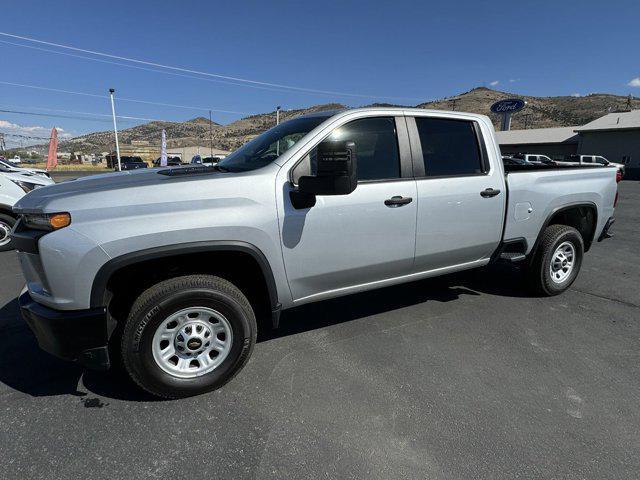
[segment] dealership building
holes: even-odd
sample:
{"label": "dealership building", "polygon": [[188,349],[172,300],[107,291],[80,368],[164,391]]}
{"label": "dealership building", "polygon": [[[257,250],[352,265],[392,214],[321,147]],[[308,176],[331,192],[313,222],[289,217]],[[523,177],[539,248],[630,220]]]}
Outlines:
{"label": "dealership building", "polygon": [[502,131],[496,134],[503,154],[524,153],[534,153],[546,155],[555,159],[561,159],[570,154],[600,155],[612,162],[625,164],[627,172],[626,178],[640,178],[640,109],[631,111],[617,112],[608,114],[582,126]]}

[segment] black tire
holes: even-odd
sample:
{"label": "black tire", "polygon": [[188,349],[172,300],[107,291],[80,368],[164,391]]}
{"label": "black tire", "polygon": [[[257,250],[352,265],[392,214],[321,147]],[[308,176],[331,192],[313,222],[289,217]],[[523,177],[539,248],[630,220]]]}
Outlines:
{"label": "black tire", "polygon": [[[576,278],[581,267],[584,251],[584,243],[581,235],[575,228],[564,225],[550,225],[544,231],[540,243],[527,272],[530,286],[535,293],[547,296],[557,295],[569,288]],[[567,241],[573,246],[574,253],[573,266],[567,276],[560,281],[552,279],[551,263],[557,248]]]}
{"label": "black tire", "polygon": [[[16,222],[15,218],[11,216],[6,214],[0,213],[0,241],[6,238],[6,228],[10,231]],[[14,249],[13,245],[13,241],[9,238],[9,242],[2,245],[0,245],[0,251],[9,251]]]}
{"label": "black tire", "polygon": [[[165,398],[181,398],[200,394],[214,390],[222,386],[230,380],[241,370],[248,360],[255,344],[257,329],[255,315],[248,300],[239,289],[225,279],[207,275],[191,275],[171,279],[158,283],[141,294],[134,303],[124,327],[121,341],[122,359],[127,372],[136,383],[145,390],[154,395]],[[154,358],[152,348],[154,334],[163,321],[172,314],[183,309],[197,306],[209,308],[222,314],[230,324],[232,331],[231,347],[227,356],[215,369],[200,376],[189,378],[181,378],[168,373],[160,367]]]}

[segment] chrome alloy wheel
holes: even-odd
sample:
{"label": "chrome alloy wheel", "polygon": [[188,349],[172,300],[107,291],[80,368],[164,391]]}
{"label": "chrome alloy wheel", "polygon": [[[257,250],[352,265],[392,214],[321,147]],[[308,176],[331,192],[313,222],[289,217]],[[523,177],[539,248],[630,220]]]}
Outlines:
{"label": "chrome alloy wheel", "polygon": [[174,376],[181,378],[191,378],[204,375],[212,371],[224,361],[230,352],[233,338],[232,329],[230,323],[221,313],[206,307],[192,307],[176,312],[161,322],[153,337],[152,350],[154,360],[161,369]]}
{"label": "chrome alloy wheel", "polygon": [[575,258],[575,248],[571,242],[564,242],[557,247],[552,256],[550,266],[550,274],[551,278],[554,283],[562,283],[570,276],[573,270]]}
{"label": "chrome alloy wheel", "polygon": [[8,244],[11,240],[10,234],[12,228],[9,224],[5,223],[1,220],[0,221],[0,247]]}

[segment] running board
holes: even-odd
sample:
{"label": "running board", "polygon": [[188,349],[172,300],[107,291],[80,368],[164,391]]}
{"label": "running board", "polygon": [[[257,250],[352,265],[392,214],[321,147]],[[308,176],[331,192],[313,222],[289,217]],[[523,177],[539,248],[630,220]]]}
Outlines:
{"label": "running board", "polygon": [[526,259],[526,255],[522,253],[514,252],[504,252],[499,255],[500,260],[505,260],[511,262],[518,262],[523,260]]}

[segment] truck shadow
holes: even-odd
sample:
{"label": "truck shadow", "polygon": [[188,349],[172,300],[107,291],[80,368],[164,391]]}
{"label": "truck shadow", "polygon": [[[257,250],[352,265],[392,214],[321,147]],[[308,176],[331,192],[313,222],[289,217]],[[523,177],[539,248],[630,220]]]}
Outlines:
{"label": "truck shadow", "polygon": [[[520,272],[510,266],[496,265],[485,269],[465,272],[375,290],[294,308],[283,313],[279,329],[261,328],[257,342],[263,342],[354,320],[361,318],[431,301],[442,302],[454,301],[465,295],[527,296]],[[87,371],[72,363],[60,360],[40,350],[34,336],[20,317],[17,298],[0,308],[0,357],[2,364],[0,371],[0,382],[10,388],[35,397],[66,395],[76,396],[86,408],[99,408],[107,405],[101,400],[92,396],[121,400],[149,402],[158,400],[139,389],[117,367],[113,373]],[[261,326],[268,326],[268,319],[263,319]]]}

